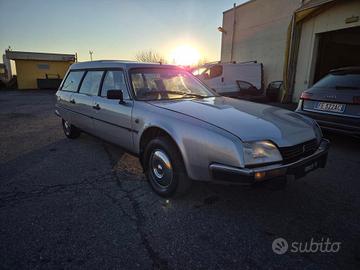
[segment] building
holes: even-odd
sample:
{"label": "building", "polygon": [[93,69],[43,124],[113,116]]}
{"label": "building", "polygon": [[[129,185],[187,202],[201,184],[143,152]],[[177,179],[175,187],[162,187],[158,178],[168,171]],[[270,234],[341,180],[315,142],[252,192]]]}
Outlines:
{"label": "building", "polygon": [[221,57],[222,62],[236,61],[242,62],[255,60],[264,64],[264,80],[266,86],[270,81],[283,80],[284,86],[283,101],[297,101],[302,91],[310,87],[332,69],[347,66],[360,65],[360,0],[354,0],[251,0],[243,4],[228,10],[223,13]]}
{"label": "building", "polygon": [[[70,65],[75,62],[76,59],[75,54],[61,54],[49,53],[27,52],[5,50],[5,58],[8,60],[13,60],[15,64],[18,88],[21,89],[42,89],[40,88],[54,89],[58,87],[66,72]],[[12,75],[11,65],[8,65],[8,77],[10,78]]]}

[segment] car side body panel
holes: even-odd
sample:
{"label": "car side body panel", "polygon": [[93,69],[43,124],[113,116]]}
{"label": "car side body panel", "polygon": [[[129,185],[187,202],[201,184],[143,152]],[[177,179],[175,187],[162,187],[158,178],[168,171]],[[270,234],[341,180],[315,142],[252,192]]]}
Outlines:
{"label": "car side body panel", "polygon": [[134,139],[135,153],[140,153],[140,141],[143,134],[148,128],[155,127],[160,128],[170,135],[177,145],[182,155],[185,167],[190,178],[196,180],[211,180],[210,172],[208,168],[209,164],[213,162],[227,164],[238,167],[243,167],[242,152],[242,148],[240,143],[240,139],[228,132],[193,118],[159,108],[146,102],[138,102],[134,104],[133,120],[138,119],[138,124],[134,126],[135,132],[133,133]]}

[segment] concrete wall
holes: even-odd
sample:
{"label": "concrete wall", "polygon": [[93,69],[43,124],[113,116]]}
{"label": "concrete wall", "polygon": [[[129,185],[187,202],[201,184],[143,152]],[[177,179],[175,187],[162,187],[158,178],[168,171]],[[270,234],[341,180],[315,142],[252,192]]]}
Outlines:
{"label": "concrete wall", "polygon": [[[73,62],[53,61],[49,61],[27,60],[15,60],[16,70],[17,74],[18,88],[21,89],[37,89],[37,79],[45,79],[47,74],[59,74],[61,79],[63,78],[67,70],[72,63]],[[48,64],[49,69],[43,69],[39,68],[38,64]]]}
{"label": "concrete wall", "polygon": [[318,34],[330,31],[332,31],[352,27],[360,26],[360,21],[353,23],[346,24],[344,19],[354,16],[360,16],[360,1],[357,0],[349,1],[342,1],[331,8],[308,20],[303,24],[300,43],[300,48],[298,56],[294,90],[293,101],[298,101],[302,91],[310,87],[313,83],[313,78],[315,70],[318,40]]}
{"label": "concrete wall", "polygon": [[[236,8],[236,23],[234,41],[234,49],[233,60],[240,62],[256,60],[264,64],[264,77],[265,87],[271,81],[283,79],[283,69],[286,44],[287,32],[294,10],[301,6],[301,0],[252,0]],[[224,12],[223,17],[223,27],[228,33],[222,35],[221,61],[226,62],[230,61],[230,56],[234,13],[232,9]]]}

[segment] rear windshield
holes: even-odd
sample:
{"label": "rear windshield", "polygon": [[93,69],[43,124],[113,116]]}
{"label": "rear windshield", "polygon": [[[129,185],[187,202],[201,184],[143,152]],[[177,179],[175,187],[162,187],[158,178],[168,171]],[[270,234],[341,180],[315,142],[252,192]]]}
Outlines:
{"label": "rear windshield", "polygon": [[315,87],[322,88],[326,88],[347,89],[356,89],[360,90],[360,74],[338,74],[334,73],[336,74],[330,74],[325,77],[319,81],[313,86]]}

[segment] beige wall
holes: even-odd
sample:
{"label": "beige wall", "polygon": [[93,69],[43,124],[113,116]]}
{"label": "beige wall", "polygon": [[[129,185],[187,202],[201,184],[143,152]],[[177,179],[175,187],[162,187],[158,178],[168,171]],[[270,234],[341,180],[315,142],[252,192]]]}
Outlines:
{"label": "beige wall", "polygon": [[[264,65],[264,78],[265,86],[271,81],[283,79],[283,69],[287,32],[294,10],[300,6],[301,0],[252,0],[236,8],[236,23],[234,41],[234,49],[233,60],[240,62],[256,60]],[[230,57],[233,22],[233,10],[224,12],[223,19],[223,28],[228,32],[222,35],[221,61],[226,62],[230,61]]]}
{"label": "beige wall", "polygon": [[[67,70],[72,63],[73,62],[67,61],[50,61],[28,60],[15,60],[17,76],[18,88],[21,89],[37,89],[37,79],[45,79],[47,74],[59,74],[61,79],[63,78]],[[38,64],[48,64],[50,69],[40,69]]]}
{"label": "beige wall", "polygon": [[354,23],[348,24],[345,23],[345,19],[354,16],[360,16],[360,1],[356,0],[340,2],[331,8],[308,20],[303,24],[300,43],[300,48],[298,56],[297,63],[293,101],[298,101],[302,91],[305,90],[311,86],[313,82],[313,78],[315,70],[317,51],[318,34],[330,31],[342,29],[351,27],[360,26],[360,21]]}

